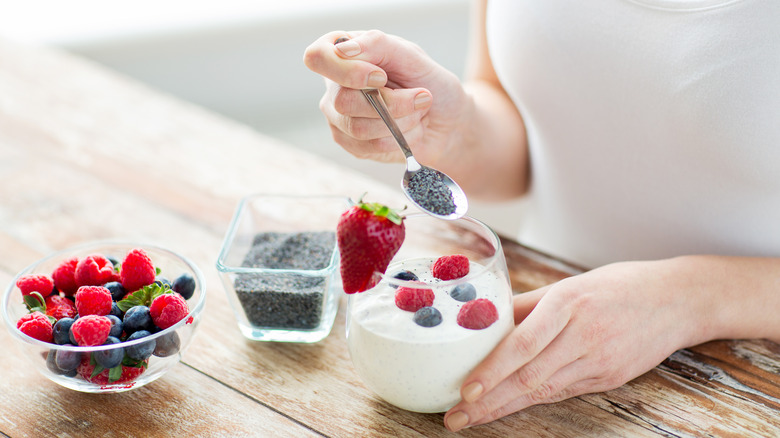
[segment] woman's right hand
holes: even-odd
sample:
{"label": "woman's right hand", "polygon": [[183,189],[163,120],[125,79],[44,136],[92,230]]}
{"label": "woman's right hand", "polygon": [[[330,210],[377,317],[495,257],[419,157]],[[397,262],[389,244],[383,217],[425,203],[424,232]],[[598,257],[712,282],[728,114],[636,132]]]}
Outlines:
{"label": "woman's right hand", "polygon": [[[379,88],[392,116],[393,115],[419,162],[438,168],[447,168],[446,159],[456,159],[458,154],[453,150],[463,136],[463,129],[469,119],[467,113],[473,106],[458,77],[435,62],[418,46],[401,38],[374,30],[362,32],[331,32],[318,39],[307,48],[304,55],[305,66],[326,78],[326,91],[320,102],[320,108],[328,121],[335,141],[356,157],[385,162],[403,162],[403,156],[387,128],[361,93],[359,89]],[[344,42],[335,43],[339,38],[347,38]]]}

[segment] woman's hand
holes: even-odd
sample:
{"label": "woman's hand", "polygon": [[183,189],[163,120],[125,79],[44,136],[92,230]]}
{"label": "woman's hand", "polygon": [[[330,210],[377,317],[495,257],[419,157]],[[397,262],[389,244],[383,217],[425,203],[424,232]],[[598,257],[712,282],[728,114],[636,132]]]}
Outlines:
{"label": "woman's hand", "polygon": [[[470,101],[457,77],[436,63],[417,46],[406,40],[377,31],[361,32],[331,32],[318,39],[305,50],[304,61],[308,68],[326,78],[326,91],[320,103],[320,107],[330,125],[335,141],[356,157],[388,162],[402,162],[403,156],[387,128],[359,90],[366,88],[379,88],[388,107],[420,162],[435,167],[447,167],[443,162],[450,154],[450,147],[464,126]],[[339,38],[349,39],[334,45]]]}
{"label": "woman's hand", "polygon": [[652,262],[633,262],[612,264],[515,297],[514,303],[516,327],[466,379],[461,391],[463,400],[446,414],[445,423],[448,429],[455,431],[467,426],[483,424],[536,404],[551,403],[586,393],[600,392],[615,388],[653,368],[676,350],[708,340],[715,331],[716,321],[712,293],[700,275],[690,275],[694,266],[679,258]]}

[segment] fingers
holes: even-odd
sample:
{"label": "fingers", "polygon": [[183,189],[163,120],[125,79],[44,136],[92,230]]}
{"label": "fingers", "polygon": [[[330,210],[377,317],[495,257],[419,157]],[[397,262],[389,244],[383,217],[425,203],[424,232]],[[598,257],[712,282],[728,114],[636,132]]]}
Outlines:
{"label": "fingers", "polygon": [[523,321],[531,312],[535,307],[539,301],[549,289],[550,285],[536,290],[517,294],[513,297],[514,317],[515,323],[518,324]]}
{"label": "fingers", "polygon": [[356,57],[362,53],[362,46],[352,39],[338,44],[333,44],[337,39],[345,37],[349,38],[353,36],[345,32],[337,31],[325,34],[307,47],[304,53],[304,63],[310,70],[327,78],[342,86],[355,89],[372,88],[378,88],[384,86],[387,82],[387,74],[379,66]]}

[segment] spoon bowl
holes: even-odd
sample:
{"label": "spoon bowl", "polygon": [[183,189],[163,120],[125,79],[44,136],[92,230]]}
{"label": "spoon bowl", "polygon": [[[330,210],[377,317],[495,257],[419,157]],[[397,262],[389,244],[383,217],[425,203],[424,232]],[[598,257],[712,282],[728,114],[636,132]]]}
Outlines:
{"label": "spoon bowl", "polygon": [[404,193],[411,202],[423,211],[435,217],[446,220],[453,220],[458,219],[465,215],[468,209],[468,202],[464,192],[457,183],[444,173],[430,167],[421,165],[414,157],[401,131],[390,114],[378,89],[365,89],[361,91],[386,125],[404,154],[406,161],[406,169],[401,184]]}

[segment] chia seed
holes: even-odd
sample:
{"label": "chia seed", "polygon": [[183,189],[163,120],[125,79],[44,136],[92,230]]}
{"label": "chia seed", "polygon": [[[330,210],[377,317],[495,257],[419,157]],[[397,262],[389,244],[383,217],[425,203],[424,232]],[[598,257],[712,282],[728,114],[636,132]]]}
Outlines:
{"label": "chia seed", "polygon": [[[330,275],[310,276],[294,273],[284,273],[265,272],[238,274],[234,284],[237,296],[250,323],[259,327],[286,329],[316,329],[320,323],[324,300],[329,284]],[[284,233],[269,232],[256,234],[241,267],[269,269],[318,270],[326,268],[330,263],[335,247],[335,233],[331,231],[316,232]]]}
{"label": "chia seed", "polygon": [[440,173],[428,168],[423,167],[422,169],[414,174],[409,181],[408,186],[410,196],[419,206],[426,210],[442,216],[446,216],[455,212],[456,208],[451,189],[445,184]]}

